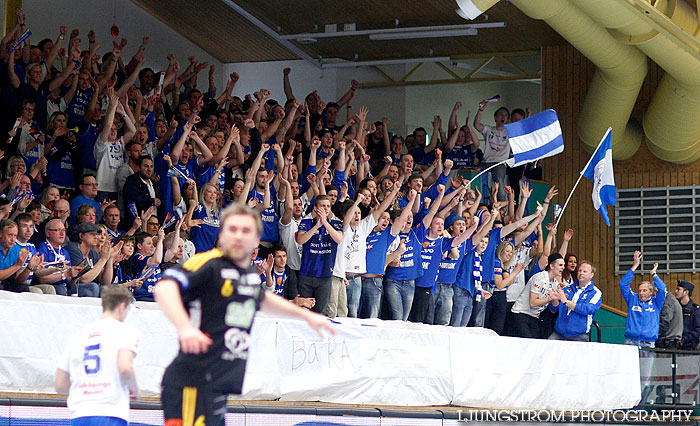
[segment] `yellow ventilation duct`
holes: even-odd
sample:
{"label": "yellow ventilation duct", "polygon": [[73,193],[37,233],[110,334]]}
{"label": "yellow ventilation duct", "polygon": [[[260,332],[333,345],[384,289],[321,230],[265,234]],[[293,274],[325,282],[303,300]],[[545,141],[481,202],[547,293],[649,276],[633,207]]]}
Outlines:
{"label": "yellow ventilation duct", "polygon": [[[648,68],[646,58],[639,50],[621,43],[613,37],[601,26],[567,0],[510,0],[513,4],[531,18],[543,20],[596,65],[597,68],[578,119],[578,134],[585,146],[590,150],[596,147],[608,127],[613,127],[613,155],[615,159],[628,159],[638,150],[642,138],[641,129],[634,123],[628,121]],[[458,0],[459,9],[472,19],[497,2],[493,0]]]}
{"label": "yellow ventilation duct", "polygon": [[[603,26],[610,28],[613,35],[622,42],[636,46],[666,71],[646,111],[643,122],[648,146],[651,152],[662,160],[680,164],[690,163],[700,158],[700,121],[695,121],[700,114],[700,61],[691,55],[670,38],[653,30],[642,15],[634,12],[617,1],[607,0],[570,0]],[[658,0],[655,4],[656,9],[667,16],[688,34],[697,37],[698,23],[697,12],[683,1],[669,0]]]}

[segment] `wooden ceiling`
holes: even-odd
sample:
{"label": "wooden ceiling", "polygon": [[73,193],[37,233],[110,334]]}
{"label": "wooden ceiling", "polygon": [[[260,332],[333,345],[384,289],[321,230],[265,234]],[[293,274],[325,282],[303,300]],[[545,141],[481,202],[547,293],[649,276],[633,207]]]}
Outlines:
{"label": "wooden ceiling", "polygon": [[[399,40],[371,41],[367,35],[325,38],[317,38],[317,43],[307,44],[292,43],[313,58],[336,58],[361,61],[449,56],[472,54],[535,50],[543,46],[563,45],[567,43],[544,22],[531,19],[507,1],[501,1],[487,11],[488,21],[483,14],[472,23],[505,22],[505,28],[483,28],[474,36]],[[357,30],[393,28],[397,19],[400,27],[455,25],[470,23],[457,16],[455,0],[356,0],[351,2],[335,0],[233,0],[236,4],[281,35],[324,31],[325,24],[336,24],[341,32],[345,23],[355,23]],[[131,0],[136,4],[224,63],[270,61],[297,59],[298,56],[247,20],[226,3],[232,0]],[[695,8],[695,0],[687,0]]]}

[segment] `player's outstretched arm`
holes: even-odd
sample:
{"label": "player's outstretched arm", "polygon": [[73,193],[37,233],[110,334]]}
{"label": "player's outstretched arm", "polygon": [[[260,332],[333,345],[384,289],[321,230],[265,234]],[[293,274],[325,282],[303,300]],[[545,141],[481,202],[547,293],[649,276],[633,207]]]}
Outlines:
{"label": "player's outstretched arm", "polygon": [[178,285],[173,279],[162,279],[156,286],[154,292],[155,299],[166,316],[177,328],[181,348],[184,353],[188,353],[197,354],[206,352],[213,341],[199,330],[192,325],[183,304],[179,291]]}
{"label": "player's outstretched arm", "polygon": [[277,295],[267,291],[261,306],[261,310],[272,313],[294,316],[305,320],[313,330],[314,329],[323,339],[324,335],[321,329],[324,329],[332,335],[337,334],[329,320],[324,316],[306,309],[301,308]]}

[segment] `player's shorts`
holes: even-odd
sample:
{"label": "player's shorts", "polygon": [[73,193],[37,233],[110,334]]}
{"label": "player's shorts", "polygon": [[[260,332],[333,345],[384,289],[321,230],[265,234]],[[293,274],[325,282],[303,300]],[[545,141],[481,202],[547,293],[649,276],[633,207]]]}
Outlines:
{"label": "player's shorts", "polygon": [[127,426],[128,422],[124,419],[115,417],[95,416],[87,416],[71,419],[71,426]]}
{"label": "player's shorts", "polygon": [[169,386],[164,383],[161,396],[161,400],[164,413],[165,422],[165,426],[225,426],[226,401],[226,394],[211,391],[206,387],[185,387]]}

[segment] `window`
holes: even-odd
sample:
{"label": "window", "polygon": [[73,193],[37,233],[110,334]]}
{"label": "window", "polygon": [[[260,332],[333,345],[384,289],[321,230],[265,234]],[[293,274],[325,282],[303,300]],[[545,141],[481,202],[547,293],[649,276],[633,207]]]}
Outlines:
{"label": "window", "polygon": [[676,187],[619,189],[615,220],[616,231],[615,240],[615,274],[624,274],[632,264],[633,252],[638,249],[643,253],[641,269],[647,273],[655,263],[659,263],[658,273],[679,272],[700,272],[700,206],[700,186]]}

